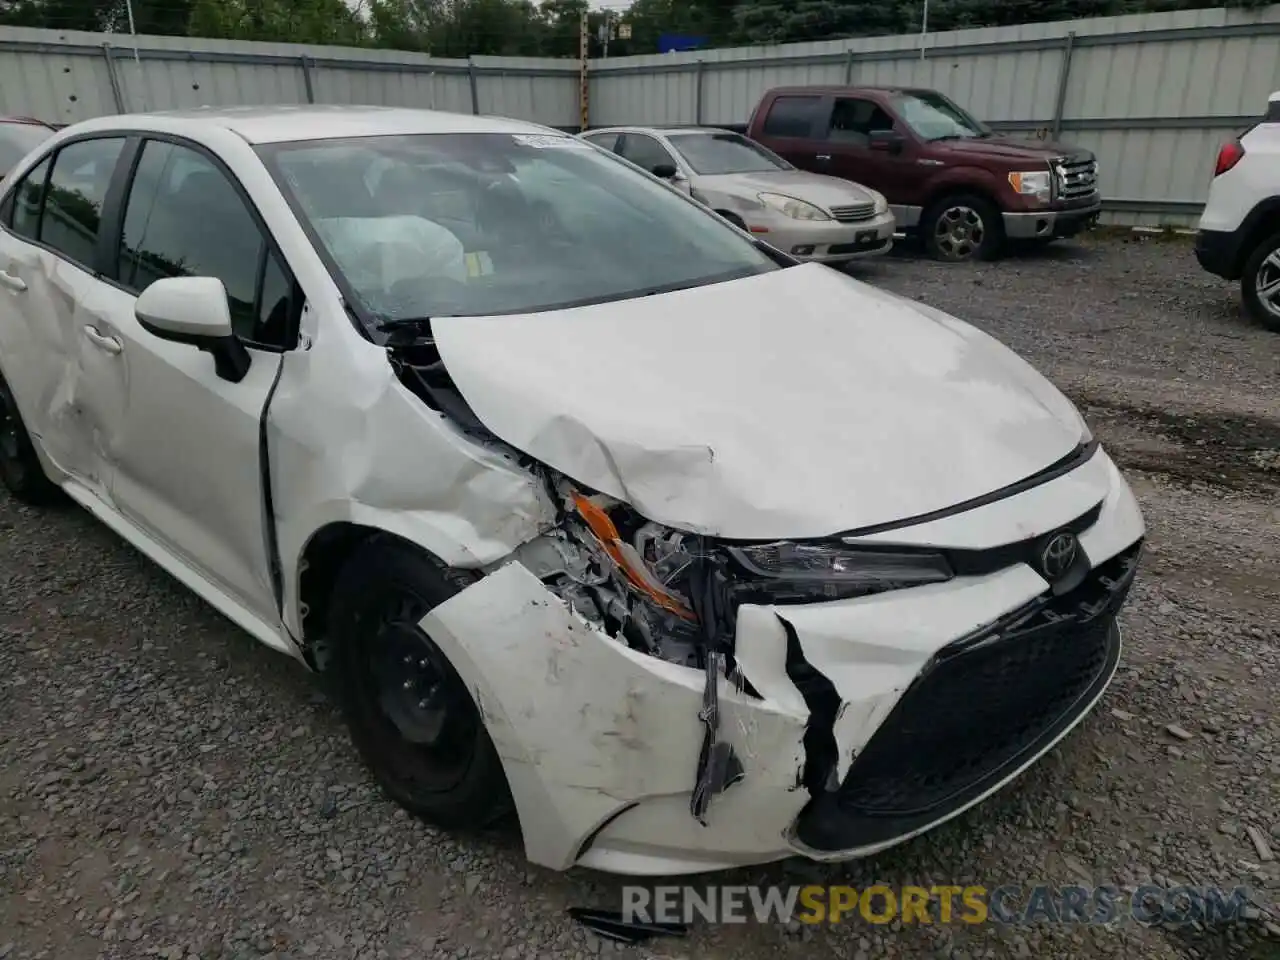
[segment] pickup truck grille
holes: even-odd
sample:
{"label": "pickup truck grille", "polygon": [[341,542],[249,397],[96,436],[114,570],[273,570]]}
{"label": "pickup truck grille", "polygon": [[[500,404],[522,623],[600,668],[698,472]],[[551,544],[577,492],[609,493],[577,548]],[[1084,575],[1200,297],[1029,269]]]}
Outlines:
{"label": "pickup truck grille", "polygon": [[1052,162],[1055,175],[1057,197],[1063,200],[1077,200],[1093,195],[1097,189],[1097,164],[1094,158],[1078,158],[1062,157]]}
{"label": "pickup truck grille", "polygon": [[834,206],[829,208],[830,215],[839,222],[856,222],[871,219],[875,214],[875,203],[870,201],[863,203],[850,205]]}

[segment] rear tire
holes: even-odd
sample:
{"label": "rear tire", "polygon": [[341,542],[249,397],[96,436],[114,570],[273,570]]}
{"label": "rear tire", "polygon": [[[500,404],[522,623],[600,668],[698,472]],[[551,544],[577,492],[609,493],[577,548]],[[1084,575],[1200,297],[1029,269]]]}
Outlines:
{"label": "rear tire", "polygon": [[335,648],[331,679],[356,748],[386,795],[413,814],[445,828],[480,828],[511,811],[511,799],[502,766],[469,691],[445,655],[417,623],[427,612],[457,593],[463,584],[436,562],[409,545],[393,540],[375,539],[356,550],[340,572],[329,612],[329,637]]}
{"label": "rear tire", "polygon": [[1003,220],[999,211],[994,205],[980,196],[968,194],[952,194],[935,201],[923,214],[919,228],[927,251],[934,259],[950,262],[960,262],[995,259],[1001,252],[1004,242]]}
{"label": "rear tire", "polygon": [[1245,261],[1241,277],[1242,299],[1249,314],[1270,330],[1280,333],[1280,233],[1276,233],[1258,245]]}
{"label": "rear tire", "polygon": [[61,501],[63,495],[61,489],[47,477],[24,424],[7,381],[0,374],[0,480],[14,498],[29,505],[43,506]]}

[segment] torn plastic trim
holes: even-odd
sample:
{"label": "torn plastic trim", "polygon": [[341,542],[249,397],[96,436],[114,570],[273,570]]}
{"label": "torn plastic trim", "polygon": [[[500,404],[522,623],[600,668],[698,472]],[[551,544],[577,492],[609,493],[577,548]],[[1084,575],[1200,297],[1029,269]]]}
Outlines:
{"label": "torn plastic trim", "polygon": [[834,729],[844,704],[832,681],[806,660],[796,629],[785,617],[775,614],[786,636],[786,674],[801,695],[809,712],[804,735],[805,764],[799,775],[799,783],[813,796],[838,789],[839,750]]}
{"label": "torn plastic trim", "polygon": [[500,442],[481,422],[457,388],[445,367],[430,330],[430,321],[425,319],[419,323],[397,325],[389,329],[385,345],[389,362],[398,380],[432,409],[447,416],[467,433],[488,442]]}

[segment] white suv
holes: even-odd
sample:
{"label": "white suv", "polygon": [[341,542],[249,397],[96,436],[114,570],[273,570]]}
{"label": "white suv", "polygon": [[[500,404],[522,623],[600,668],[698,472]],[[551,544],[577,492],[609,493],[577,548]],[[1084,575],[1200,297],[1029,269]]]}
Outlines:
{"label": "white suv", "polygon": [[1196,255],[1203,269],[1229,280],[1241,280],[1243,299],[1249,313],[1273,330],[1280,331],[1280,91],[1271,94],[1264,119],[1237,139],[1225,143],[1219,151],[1208,199],[1197,228]]}

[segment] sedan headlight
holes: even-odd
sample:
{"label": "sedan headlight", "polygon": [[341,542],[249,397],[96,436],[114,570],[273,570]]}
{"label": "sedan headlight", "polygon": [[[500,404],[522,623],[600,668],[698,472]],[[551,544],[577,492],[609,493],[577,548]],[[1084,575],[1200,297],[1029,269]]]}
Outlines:
{"label": "sedan headlight", "polygon": [[955,575],[945,557],[938,553],[883,550],[832,543],[802,543],[780,541],[771,543],[729,548],[728,553],[747,574],[761,581],[758,586],[783,598],[820,600],[844,598],[950,580]]}
{"label": "sedan headlight", "polygon": [[757,198],[765,205],[792,219],[811,221],[823,221],[831,219],[826,212],[814,205],[798,199],[780,194],[768,193],[760,193]]}
{"label": "sedan headlight", "polygon": [[888,205],[886,197],[877,191],[870,191],[875,205],[875,215],[879,216],[885,213],[888,209]]}
{"label": "sedan headlight", "polygon": [[1014,192],[1021,195],[1033,197],[1039,202],[1048,203],[1051,198],[1051,173],[1047,171],[1030,171],[1026,172],[1012,172],[1008,174],[1008,181]]}

